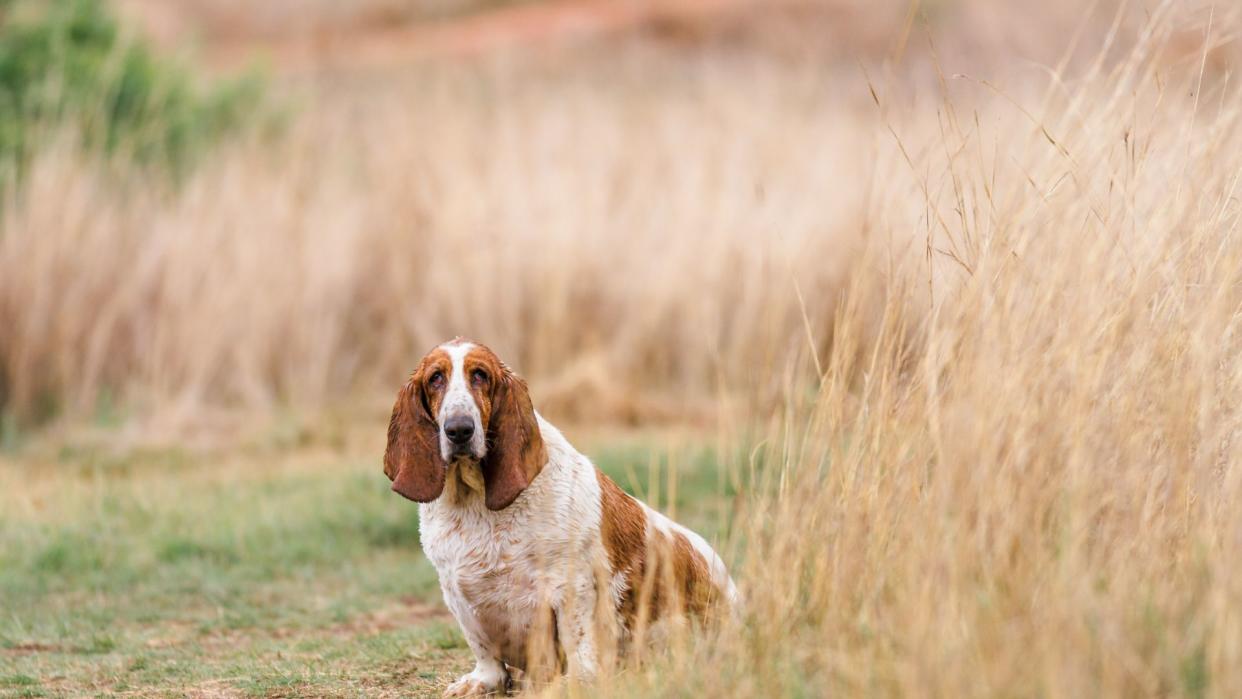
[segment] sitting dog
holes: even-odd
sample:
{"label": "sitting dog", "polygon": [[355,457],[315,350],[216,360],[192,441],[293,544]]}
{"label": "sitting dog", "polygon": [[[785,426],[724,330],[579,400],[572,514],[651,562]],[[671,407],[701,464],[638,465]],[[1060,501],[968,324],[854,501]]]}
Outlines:
{"label": "sitting dog", "polygon": [[526,385],[487,347],[459,338],[439,346],[426,355],[397,396],[389,427],[383,468],[395,492],[419,504],[421,545],[438,573],[443,595],[475,657],[476,666],[447,689],[444,696],[467,696],[507,690],[511,668],[526,669],[529,658],[542,648],[557,669],[582,680],[594,677],[612,649],[623,649],[647,624],[686,613],[697,615],[735,604],[737,593],[722,561],[704,539],[625,493],[533,409]]}

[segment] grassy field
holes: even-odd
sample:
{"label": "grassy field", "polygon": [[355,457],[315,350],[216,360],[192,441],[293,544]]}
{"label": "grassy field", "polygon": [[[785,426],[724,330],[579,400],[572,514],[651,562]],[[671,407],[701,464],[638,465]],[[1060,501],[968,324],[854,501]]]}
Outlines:
{"label": "grassy field", "polygon": [[[0,696],[142,695],[147,696],[433,696],[473,664],[456,625],[441,603],[434,571],[419,552],[416,507],[391,493],[376,454],[349,455],[338,449],[239,449],[222,459],[165,448],[120,452],[84,447],[2,464],[0,514]],[[684,440],[640,434],[610,436],[595,444],[601,466],[622,484],[634,484],[642,494],[652,477],[665,480],[670,463],[681,469],[674,507],[702,531],[713,532],[720,523],[720,506],[727,506],[710,454]]]}

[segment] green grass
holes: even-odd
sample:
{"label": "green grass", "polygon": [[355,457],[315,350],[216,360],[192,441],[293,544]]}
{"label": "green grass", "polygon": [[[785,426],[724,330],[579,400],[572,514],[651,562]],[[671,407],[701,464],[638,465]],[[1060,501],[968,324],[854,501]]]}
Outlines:
{"label": "green grass", "polygon": [[111,155],[124,155],[139,163],[159,164],[172,174],[180,173],[224,136],[239,129],[256,116],[263,85],[254,75],[231,81],[207,81],[175,57],[161,55],[137,34],[127,33],[105,0],[0,0],[0,159],[20,169],[57,128],[70,127],[89,150]]}
{"label": "green grass", "polygon": [[[120,453],[63,447],[48,463],[0,462],[0,696],[118,695],[179,696],[189,693],[268,696],[434,695],[472,663],[457,626],[442,606],[434,571],[419,552],[417,509],[391,493],[375,459],[319,453],[264,451],[208,457],[175,451],[141,450]],[[651,493],[654,475],[666,493],[665,469],[672,463],[679,475],[675,504],[682,519],[709,533],[717,530],[720,490],[712,452],[698,448],[656,449],[641,439],[610,441],[593,455],[627,489]]]}

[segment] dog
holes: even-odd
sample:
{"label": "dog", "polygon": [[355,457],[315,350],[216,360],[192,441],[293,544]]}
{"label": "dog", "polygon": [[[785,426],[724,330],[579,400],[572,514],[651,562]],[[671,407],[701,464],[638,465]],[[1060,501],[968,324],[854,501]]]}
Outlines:
{"label": "dog", "polygon": [[526,383],[485,346],[458,337],[429,351],[397,395],[388,431],[383,469],[396,493],[419,504],[421,546],[438,573],[444,600],[459,624],[476,661],[474,669],[450,685],[443,696],[469,696],[508,691],[512,669],[527,670],[528,660],[542,652],[557,671],[585,681],[595,677],[612,652],[621,652],[652,624],[668,618],[705,617],[736,605],[738,593],[720,557],[704,539],[624,492],[533,408]]}

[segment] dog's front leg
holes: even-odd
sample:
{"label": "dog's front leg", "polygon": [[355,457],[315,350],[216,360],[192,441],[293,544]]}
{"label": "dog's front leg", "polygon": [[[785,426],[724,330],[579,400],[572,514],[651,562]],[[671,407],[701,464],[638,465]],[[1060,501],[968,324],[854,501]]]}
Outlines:
{"label": "dog's front leg", "polygon": [[464,600],[444,589],[444,598],[460,627],[466,640],[474,655],[476,663],[472,671],[462,676],[448,687],[443,694],[444,697],[467,697],[503,693],[507,690],[509,679],[508,672],[491,642],[487,637],[469,605]]}
{"label": "dog's front leg", "polygon": [[557,634],[565,655],[567,675],[572,679],[591,681],[597,677],[601,663],[599,640],[600,630],[597,587],[591,575],[585,573],[572,583],[563,595],[556,611]]}

